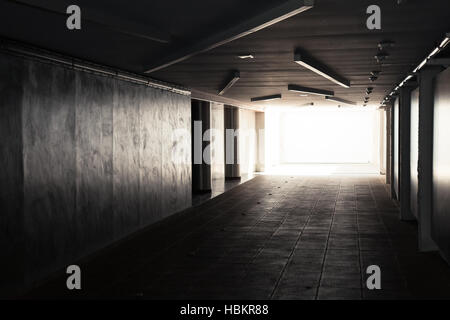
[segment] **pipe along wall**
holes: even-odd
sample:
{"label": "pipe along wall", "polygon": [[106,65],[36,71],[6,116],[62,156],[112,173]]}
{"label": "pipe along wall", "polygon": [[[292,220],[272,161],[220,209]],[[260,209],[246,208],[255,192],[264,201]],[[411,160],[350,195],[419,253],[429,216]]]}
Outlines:
{"label": "pipe along wall", "polygon": [[[46,277],[81,258],[171,214],[191,206],[191,97],[118,80],[0,53],[0,165],[2,169],[0,188],[1,205],[0,226],[1,295],[19,294],[32,287]],[[175,142],[172,134],[174,129],[185,129],[186,135],[176,135]]]}

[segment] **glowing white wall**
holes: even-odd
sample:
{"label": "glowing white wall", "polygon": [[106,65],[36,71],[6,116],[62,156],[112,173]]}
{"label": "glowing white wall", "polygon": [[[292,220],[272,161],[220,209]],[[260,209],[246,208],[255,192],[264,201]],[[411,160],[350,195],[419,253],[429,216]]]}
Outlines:
{"label": "glowing white wall", "polygon": [[370,163],[379,166],[379,129],[380,119],[375,109],[355,107],[351,108],[321,107],[287,108],[276,107],[269,107],[266,111],[266,128],[267,132],[266,153],[266,162],[272,166],[280,164],[299,163]]}

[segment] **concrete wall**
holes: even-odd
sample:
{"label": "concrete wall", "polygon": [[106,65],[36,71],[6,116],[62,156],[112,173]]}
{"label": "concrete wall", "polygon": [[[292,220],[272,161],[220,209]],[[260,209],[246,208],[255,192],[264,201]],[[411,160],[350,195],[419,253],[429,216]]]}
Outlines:
{"label": "concrete wall", "polygon": [[[8,284],[1,284],[1,289],[9,286],[18,287],[17,278],[24,278],[19,288],[28,288],[44,277],[84,256],[118,240],[129,234],[191,205],[191,174],[190,97],[118,80],[85,73],[39,62],[25,60],[0,53],[0,129],[2,140],[0,161],[2,166],[1,193],[1,240],[0,257],[2,269],[25,269],[12,272],[20,277],[10,279]],[[173,141],[173,129],[184,129],[185,133]]]}
{"label": "concrete wall", "polygon": [[241,175],[251,174],[255,172],[256,156],[256,138],[255,127],[255,111],[243,109],[239,109],[239,155],[240,171]]}
{"label": "concrete wall", "polygon": [[224,105],[219,103],[211,102],[211,177],[213,180],[218,179],[224,179],[225,175],[225,151],[224,120]]}
{"label": "concrete wall", "polygon": [[377,135],[379,138],[379,153],[378,153],[380,168],[380,174],[385,175],[386,173],[386,141],[387,137],[386,130],[386,111],[384,110],[379,110],[379,126],[378,130],[379,134]]}
{"label": "concrete wall", "polygon": [[393,108],[394,108],[393,117],[393,132],[394,138],[393,153],[394,151],[393,158],[393,179],[392,183],[398,200],[400,195],[399,190],[399,135],[399,99],[397,98],[394,103]]}
{"label": "concrete wall", "polygon": [[419,87],[411,92],[411,119],[410,156],[410,160],[411,192],[411,211],[415,218],[418,219],[418,151],[419,143],[418,145],[419,125]]}
{"label": "concrete wall", "polygon": [[432,237],[436,243],[445,259],[450,263],[450,125],[450,69],[447,69],[438,75],[435,80],[434,111],[434,134],[433,171],[433,201],[432,224]]}
{"label": "concrete wall", "polygon": [[24,220],[23,203],[23,188],[24,184],[22,150],[22,130],[21,104],[23,93],[22,87],[24,63],[21,59],[0,57],[0,166],[1,170],[0,179],[0,272],[0,298],[3,292],[14,292],[14,285],[22,280],[23,270],[23,248],[24,244],[23,227]]}

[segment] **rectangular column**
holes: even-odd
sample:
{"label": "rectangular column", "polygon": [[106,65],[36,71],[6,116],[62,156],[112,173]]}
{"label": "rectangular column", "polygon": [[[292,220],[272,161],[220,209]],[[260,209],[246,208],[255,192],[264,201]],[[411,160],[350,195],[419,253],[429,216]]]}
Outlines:
{"label": "rectangular column", "polygon": [[235,107],[229,106],[225,106],[224,110],[225,132],[225,179],[229,180],[240,179],[241,177],[240,173],[239,156],[239,141],[237,131],[239,128],[239,109]]}
{"label": "rectangular column", "polygon": [[410,155],[410,145],[411,141],[410,139],[411,117],[411,92],[413,88],[412,86],[405,86],[400,89],[399,98],[399,177],[399,182],[400,186],[399,190],[400,208],[400,220],[414,220],[415,218],[411,212],[411,196],[410,192],[411,188]]}
{"label": "rectangular column", "polygon": [[392,130],[391,132],[392,125],[391,116],[392,110],[391,106],[387,106],[386,111],[386,164],[386,184],[391,184],[392,178],[392,170],[391,149],[392,145],[391,140],[392,142]]}
{"label": "rectangular column", "polygon": [[390,116],[391,122],[390,120],[391,126],[390,125],[391,139],[390,138],[391,145],[391,149],[390,147],[391,153],[390,161],[391,165],[391,195],[392,199],[397,200],[396,187],[396,181],[395,177],[396,165],[396,135],[395,133],[397,129],[395,124],[396,120],[395,112],[396,106],[395,101],[392,101],[390,109]]}
{"label": "rectangular column", "polygon": [[192,99],[192,109],[191,113],[192,123],[192,193],[204,193],[211,192],[211,168],[210,139],[210,102]]}

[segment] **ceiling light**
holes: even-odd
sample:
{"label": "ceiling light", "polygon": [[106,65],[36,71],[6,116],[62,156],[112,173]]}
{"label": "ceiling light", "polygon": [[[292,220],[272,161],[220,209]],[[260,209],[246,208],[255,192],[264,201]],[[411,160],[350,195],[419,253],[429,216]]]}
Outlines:
{"label": "ceiling light", "polygon": [[254,56],[250,54],[246,54],[248,55],[239,55],[238,58],[243,59],[254,59]]}
{"label": "ceiling light", "polygon": [[352,105],[356,105],[356,103],[351,101],[336,97],[334,97],[326,96],[325,99],[331,101],[341,103]]}
{"label": "ceiling light", "polygon": [[262,101],[269,101],[279,99],[281,99],[281,94],[275,94],[273,95],[258,97],[251,98],[252,103],[253,102]]}
{"label": "ceiling light", "polygon": [[388,53],[384,52],[381,52],[377,53],[374,57],[377,61],[378,63],[380,63],[386,59],[389,55]]}
{"label": "ceiling light", "polygon": [[419,65],[413,72],[416,73],[418,71],[427,63],[428,59],[424,59]]}
{"label": "ceiling light", "polygon": [[440,51],[440,49],[441,48],[437,47],[428,55],[427,59],[430,59]]}
{"label": "ceiling light", "polygon": [[447,33],[446,37],[444,39],[439,46],[442,50],[450,41],[450,33]]}
{"label": "ceiling light", "polygon": [[334,92],[332,91],[318,89],[305,87],[291,84],[289,85],[288,86],[288,90],[294,92],[306,94],[310,94],[322,96],[334,96]]}
{"label": "ceiling light", "polygon": [[229,81],[228,82],[223,88],[224,89],[220,90],[218,94],[221,95],[222,95],[237,82],[240,78],[240,72],[238,71],[233,71]]}
{"label": "ceiling light", "polygon": [[384,41],[380,41],[382,42],[378,43],[378,48],[381,50],[383,50],[387,48],[391,48],[393,47],[395,43],[394,41],[386,40]]}
{"label": "ceiling light", "polygon": [[348,80],[341,77],[330,70],[325,66],[322,65],[316,61],[309,57],[307,57],[299,52],[296,52],[294,56],[294,62],[312,71],[333,82],[343,87],[348,88],[350,87],[350,83]]}

